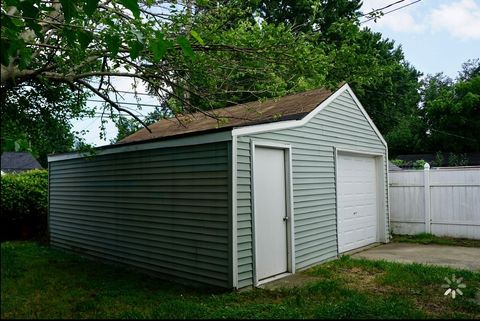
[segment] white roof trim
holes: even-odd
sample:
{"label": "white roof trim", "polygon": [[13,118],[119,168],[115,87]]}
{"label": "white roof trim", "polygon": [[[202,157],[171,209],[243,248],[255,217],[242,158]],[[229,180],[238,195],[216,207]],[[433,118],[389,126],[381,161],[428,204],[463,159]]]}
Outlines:
{"label": "white roof trim", "polygon": [[[104,149],[97,149],[95,154],[93,156],[106,155],[113,154],[136,151],[153,149],[170,147],[174,147],[194,145],[210,143],[224,141],[228,141],[232,139],[230,131],[224,131],[220,132],[217,132],[205,134],[201,134],[185,137],[175,138],[152,142],[140,142],[136,144],[132,144]],[[62,161],[63,160],[81,158],[91,156],[88,152],[84,153],[71,153],[48,156],[48,162]]]}
{"label": "white roof trim", "polygon": [[288,129],[298,127],[304,125],[324,108],[328,105],[347,89],[347,84],[345,84],[335,92],[331,95],[318,106],[303,118],[299,120],[295,120],[283,121],[271,123],[255,125],[248,126],[235,128],[231,131],[233,136],[238,136],[251,134],[255,134],[264,132],[284,129]]}
{"label": "white roof trim", "polygon": [[232,136],[240,136],[278,130],[295,128],[304,125],[314,117],[322,110],[341,95],[342,93],[346,91],[350,94],[354,101],[361,111],[385,147],[387,147],[387,144],[383,137],[369,116],[349,85],[346,83],[303,118],[299,120],[282,121],[273,123],[262,124],[235,128],[232,131]]}

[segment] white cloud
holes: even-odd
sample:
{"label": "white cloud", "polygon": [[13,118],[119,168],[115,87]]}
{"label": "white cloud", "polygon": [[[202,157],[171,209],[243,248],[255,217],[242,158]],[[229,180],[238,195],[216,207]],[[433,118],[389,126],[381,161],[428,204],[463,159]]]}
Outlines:
{"label": "white cloud", "polygon": [[387,15],[378,20],[378,25],[386,27],[396,32],[420,33],[426,30],[425,26],[418,22],[411,13],[406,11],[402,12],[399,11],[397,15]]}
{"label": "white cloud", "polygon": [[442,5],[432,11],[429,21],[432,29],[432,31],[440,31],[447,32],[453,36],[464,40],[473,39],[480,39],[480,3],[473,0],[461,0]]}
{"label": "white cloud", "polygon": [[[414,6],[410,7],[406,7],[380,17],[377,22],[371,21],[366,24],[371,27],[376,26],[382,28],[389,29],[395,32],[416,33],[421,33],[425,31],[426,27],[415,14]],[[362,12],[367,13],[377,9],[382,8],[392,3],[392,0],[368,0],[363,1]],[[397,8],[403,5],[403,2],[383,10],[384,13]]]}
{"label": "white cloud", "polygon": [[[439,1],[435,0],[434,2],[423,1],[382,16],[376,22],[370,21],[366,25],[372,28],[378,28],[400,33],[412,33],[421,34],[429,31],[432,33],[446,33],[457,39],[468,40],[480,39],[480,1],[476,0],[469,0]],[[384,7],[392,3],[392,0],[365,0],[361,11],[366,13],[376,9]],[[383,10],[385,14],[389,11],[413,2],[413,0],[402,2]]]}

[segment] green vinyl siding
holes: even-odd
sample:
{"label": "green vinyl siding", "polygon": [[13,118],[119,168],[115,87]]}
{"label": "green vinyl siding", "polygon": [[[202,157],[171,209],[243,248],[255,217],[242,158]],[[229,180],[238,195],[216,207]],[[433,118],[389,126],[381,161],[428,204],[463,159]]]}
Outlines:
{"label": "green vinyl siding", "polygon": [[[294,215],[294,227],[295,261],[296,269],[300,269],[337,257],[336,197],[335,182],[335,148],[341,148],[372,153],[386,154],[386,148],[348,92],[345,91],[303,126],[290,129],[285,129],[237,137],[237,216],[238,288],[253,285],[253,266],[252,233],[251,174],[250,143],[252,139],[288,144],[292,145],[292,164]],[[384,195],[387,199],[387,187]],[[385,214],[388,207],[386,202]]]}
{"label": "green vinyl siding", "polygon": [[231,287],[231,225],[230,168],[231,142],[221,142],[190,146],[163,148],[96,156],[90,159],[80,158],[50,162],[50,205],[49,220],[51,244],[56,247],[74,251],[84,255],[129,265],[183,282],[201,283],[223,287]]}

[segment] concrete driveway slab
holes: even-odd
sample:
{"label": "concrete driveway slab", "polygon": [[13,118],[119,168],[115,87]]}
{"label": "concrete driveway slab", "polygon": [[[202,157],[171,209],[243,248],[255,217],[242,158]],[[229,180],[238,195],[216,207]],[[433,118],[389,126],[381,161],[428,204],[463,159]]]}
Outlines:
{"label": "concrete driveway slab", "polygon": [[351,255],[352,258],[362,258],[374,260],[383,260],[404,263],[419,263],[437,265],[469,270],[477,272],[480,272],[480,248],[470,247],[435,245],[433,244],[429,245],[406,243],[390,243],[368,249]]}

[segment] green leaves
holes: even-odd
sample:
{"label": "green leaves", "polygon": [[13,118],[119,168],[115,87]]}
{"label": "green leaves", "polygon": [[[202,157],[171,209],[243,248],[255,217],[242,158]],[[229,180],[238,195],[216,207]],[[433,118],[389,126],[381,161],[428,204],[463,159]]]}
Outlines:
{"label": "green leaves", "polygon": [[[40,12],[35,3],[33,0],[26,0],[28,1],[23,1],[18,3],[18,9],[21,10],[22,14],[26,19],[24,19],[26,25],[33,30],[39,35],[41,32],[41,28],[37,20]],[[2,15],[2,26],[4,18]],[[15,20],[14,18],[13,21]]]}
{"label": "green leaves", "polygon": [[171,42],[165,39],[164,37],[164,33],[160,32],[157,32],[156,35],[155,39],[151,42],[149,48],[150,50],[153,54],[153,59],[155,62],[159,62],[164,56],[169,48],[172,46]]}
{"label": "green leaves", "polygon": [[32,170],[30,171],[14,174],[8,174],[1,177],[1,186],[2,190],[1,201],[1,214],[2,220],[10,223],[20,219],[26,219],[38,216],[46,217],[48,209],[48,172],[45,170]]}
{"label": "green leaves", "polygon": [[200,37],[196,31],[192,30],[190,33],[202,46],[206,44],[205,43],[204,40]]}
{"label": "green leaves", "polygon": [[59,0],[62,6],[63,11],[65,20],[68,24],[70,22],[72,18],[77,17],[78,13],[76,7],[76,1],[74,0]]}
{"label": "green leaves", "polygon": [[[149,48],[153,55],[154,62],[159,62],[165,55],[169,49],[173,47],[172,41],[165,39],[165,34],[161,32],[157,32],[154,39],[150,43]],[[176,41],[185,56],[190,59],[195,59],[195,54],[192,48],[188,39],[184,36],[177,36]],[[132,46],[132,45],[137,46],[134,41],[130,45],[130,54],[136,56],[138,48]],[[198,38],[203,42],[203,41],[197,34]]]}
{"label": "green leaves", "polygon": [[183,52],[188,58],[193,59],[195,55],[193,50],[188,40],[185,36],[178,36],[176,40],[177,40],[177,42],[180,46]]}
{"label": "green leaves", "polygon": [[138,19],[140,15],[140,9],[137,0],[119,0],[120,3],[124,6],[131,11],[134,16],[134,17]]}
{"label": "green leaves", "polygon": [[96,10],[99,2],[99,0],[86,0],[86,1],[85,5],[84,10],[88,17],[91,17]]}
{"label": "green leaves", "polygon": [[129,48],[130,58],[133,60],[137,59],[139,56],[144,45],[137,41],[132,41],[130,42],[129,43]]}
{"label": "green leaves", "polygon": [[94,37],[93,33],[92,33],[88,31],[80,31],[78,34],[78,39],[82,50],[85,50],[92,41]]}
{"label": "green leaves", "polygon": [[119,36],[119,35],[112,33],[111,34],[107,34],[105,38],[107,48],[110,53],[110,56],[115,56],[118,54],[121,44],[121,40]]}

